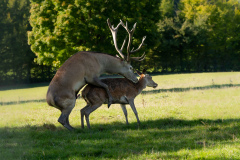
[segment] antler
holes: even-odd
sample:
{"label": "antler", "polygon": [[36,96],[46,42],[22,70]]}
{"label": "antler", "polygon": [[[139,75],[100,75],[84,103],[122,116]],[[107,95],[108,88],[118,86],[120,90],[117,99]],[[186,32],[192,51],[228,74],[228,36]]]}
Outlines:
{"label": "antler", "polygon": [[141,57],[130,57],[131,60],[140,61],[144,60],[146,56],[145,53],[145,51]]}
{"label": "antler", "polygon": [[128,26],[127,21],[125,26],[122,22],[122,26],[125,28],[129,35],[129,39],[127,49],[127,62],[128,62],[132,61],[130,60],[141,61],[145,59],[145,51],[144,54],[140,57],[130,57],[130,53],[131,54],[140,50],[143,45],[146,38],[146,36],[144,36],[141,43],[138,48],[134,50],[134,46],[130,52],[130,46],[132,42],[132,40],[133,34],[136,28],[136,24],[138,23],[135,23],[131,31],[130,29],[129,31]]}
{"label": "antler", "polygon": [[125,57],[122,52],[123,49],[126,41],[126,37],[125,40],[123,42],[121,49],[118,48],[117,43],[117,34],[119,26],[123,24],[123,23],[120,19],[120,22],[115,29],[113,25],[112,26],[108,17],[107,22],[112,34],[115,47],[117,51],[121,57],[121,58],[125,59]]}
{"label": "antler", "polygon": [[[143,45],[146,38],[146,36],[144,36],[141,43],[137,49],[132,48],[132,50],[130,50],[130,48],[132,41],[133,34],[136,28],[136,24],[138,23],[135,23],[131,31],[130,29],[129,31],[127,21],[125,26],[121,19],[120,22],[115,29],[114,26],[111,25],[109,18],[108,17],[107,22],[112,34],[115,47],[118,52],[120,56],[128,62],[132,61],[130,60],[141,61],[145,59],[145,51],[144,54],[140,57],[130,57],[131,54],[140,50]],[[125,45],[127,36],[123,42],[121,49],[118,48],[117,43],[117,32],[120,25],[121,25],[125,28],[128,33],[129,37],[127,48],[127,57],[126,59],[122,52],[122,51]]]}

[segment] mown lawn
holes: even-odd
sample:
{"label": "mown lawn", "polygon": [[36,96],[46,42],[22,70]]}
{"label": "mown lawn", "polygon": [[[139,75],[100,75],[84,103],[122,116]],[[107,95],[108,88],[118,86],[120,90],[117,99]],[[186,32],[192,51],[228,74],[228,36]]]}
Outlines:
{"label": "mown lawn", "polygon": [[79,110],[85,106],[85,102],[81,99],[77,100],[77,104],[70,116],[70,123],[77,129],[73,132],[70,132],[61,126],[57,121],[60,111],[47,105],[44,99],[47,90],[47,86],[27,86],[20,89],[0,88],[0,151],[1,159],[230,159],[240,159],[240,87],[240,72],[228,72],[226,73],[205,73],[187,74],[161,75],[153,76],[154,81],[160,85],[155,89],[149,88],[144,90],[142,94],[137,97],[135,101],[141,123],[140,127],[137,124],[136,119],[129,106],[128,108],[129,126],[126,125],[124,116],[119,105],[112,105],[109,110],[105,104],[90,115],[91,130],[80,128],[80,114]]}

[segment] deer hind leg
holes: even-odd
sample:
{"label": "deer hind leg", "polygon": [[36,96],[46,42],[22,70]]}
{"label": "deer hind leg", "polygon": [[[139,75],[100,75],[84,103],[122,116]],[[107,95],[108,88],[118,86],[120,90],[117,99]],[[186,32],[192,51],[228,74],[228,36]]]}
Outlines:
{"label": "deer hind leg", "polygon": [[126,108],[127,107],[123,104],[120,104],[121,107],[125,116],[127,126],[129,124],[128,121],[128,114]]}
{"label": "deer hind leg", "polygon": [[62,113],[59,118],[58,121],[60,123],[66,128],[71,131],[71,130],[75,130],[74,129],[69,123],[69,117],[70,111],[69,113],[63,112]]}
{"label": "deer hind leg", "polygon": [[90,108],[90,104],[87,104],[85,107],[80,110],[81,120],[81,128],[84,128],[84,119],[85,111],[89,106]]}
{"label": "deer hind leg", "polygon": [[87,127],[90,129],[89,115],[103,104],[101,102],[100,104],[96,104],[91,106],[87,106],[89,107],[85,106],[88,107],[84,109],[84,113],[87,124]]}
{"label": "deer hind leg", "polygon": [[69,120],[69,116],[71,112],[75,105],[75,101],[73,101],[73,103],[68,104],[67,107],[62,107],[61,112],[62,110],[62,112],[58,120],[59,124],[60,123],[69,130],[74,130],[74,128],[70,125]]}
{"label": "deer hind leg", "polygon": [[129,103],[136,117],[138,123],[140,126],[140,122],[137,111],[135,107],[134,100],[129,100]]}
{"label": "deer hind leg", "polygon": [[108,109],[112,103],[113,99],[110,93],[108,86],[99,79],[99,78],[96,77],[93,79],[94,81],[92,84],[97,86],[100,87],[104,88],[106,90],[108,97]]}

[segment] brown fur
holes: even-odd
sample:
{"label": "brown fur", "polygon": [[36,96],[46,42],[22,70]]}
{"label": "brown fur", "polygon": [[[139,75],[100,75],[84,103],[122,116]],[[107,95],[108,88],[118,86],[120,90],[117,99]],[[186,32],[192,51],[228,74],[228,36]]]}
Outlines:
{"label": "brown fur", "polygon": [[[120,74],[132,81],[136,83],[138,81],[136,77],[130,64],[130,60],[140,61],[145,58],[145,53],[143,56],[139,57],[130,58],[130,54],[136,52],[141,48],[146,37],[143,38],[142,42],[136,50],[130,51],[130,45],[132,40],[132,36],[136,26],[135,24],[131,31],[120,21],[116,28],[112,26],[108,18],[107,22],[110,29],[112,33],[113,37],[114,44],[116,49],[119,54],[124,60],[105,54],[90,52],[79,52],[74,55],[67,60],[59,69],[54,77],[51,82],[47,94],[47,103],[51,106],[58,108],[62,112],[58,120],[63,126],[70,130],[74,129],[69,123],[69,116],[71,112],[75,105],[77,94],[82,87],[87,84],[91,84],[100,87],[104,88],[107,94],[108,98],[108,108],[112,102],[112,97],[109,90],[108,86],[98,78],[103,73],[115,73]],[[129,40],[127,49],[128,53],[127,58],[122,54],[123,44],[121,49],[118,49],[117,44],[117,33],[118,29],[121,25],[125,28],[129,35]]]}
{"label": "brown fur", "polygon": [[69,123],[69,115],[74,107],[75,105],[77,94],[81,88],[87,84],[91,84],[102,87],[107,91],[109,97],[111,98],[107,85],[100,81],[99,76],[105,72],[110,73],[118,73],[135,82],[138,80],[132,69],[131,65],[127,63],[119,58],[105,54],[90,52],[78,52],[68,59],[59,69],[53,78],[49,86],[46,99],[48,104],[55,107],[59,109],[62,113],[58,120],[60,123],[68,129],[71,130],[73,129]]}
{"label": "brown fur", "polygon": [[[123,105],[128,104],[130,104],[134,112],[139,123],[140,123],[139,118],[138,120],[137,112],[134,105],[134,100],[137,95],[141,93],[141,92],[146,86],[153,87],[157,87],[157,85],[152,79],[152,77],[146,74],[141,74],[138,83],[134,84],[134,83],[125,78],[114,78],[104,79],[101,81],[108,85],[109,89],[110,92],[113,98],[113,103],[120,104],[121,104],[123,110],[126,118],[126,122],[128,123],[126,112],[125,106]],[[92,112],[102,105],[107,103],[108,99],[106,91],[102,88],[91,85],[87,85],[83,90],[82,92],[82,96],[87,103],[87,106],[81,110],[82,129],[83,128],[84,128],[83,118],[85,114],[88,127],[90,128],[89,120],[88,118],[90,113]]]}
{"label": "brown fur", "polygon": [[[125,95],[130,98],[134,98],[136,97],[138,92],[138,87],[139,83],[138,81],[137,85],[133,83],[127,79],[123,78],[111,78],[107,79],[102,79],[102,83],[103,82],[108,85],[109,89],[110,92],[114,100],[113,99],[113,103],[118,103],[120,102],[116,102],[124,95]],[[106,102],[108,99],[106,91],[103,88],[94,86],[95,85],[87,85],[82,92],[82,97],[85,99],[86,96],[87,101],[93,104],[96,102],[96,98],[97,99],[103,103],[107,103]]]}

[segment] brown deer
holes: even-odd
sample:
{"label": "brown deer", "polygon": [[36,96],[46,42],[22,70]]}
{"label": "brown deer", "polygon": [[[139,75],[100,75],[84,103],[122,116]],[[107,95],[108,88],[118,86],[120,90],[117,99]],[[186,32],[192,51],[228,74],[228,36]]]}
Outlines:
{"label": "brown deer", "polygon": [[[120,104],[123,111],[126,119],[126,123],[128,124],[127,112],[125,104],[130,104],[131,107],[136,117],[138,124],[140,124],[140,120],[139,120],[137,111],[135,107],[134,100],[137,95],[141,93],[141,92],[146,86],[155,88],[159,85],[153,81],[151,76],[147,74],[144,70],[143,73],[137,72],[140,76],[139,82],[135,83],[134,83],[125,78],[102,79],[102,82],[108,85],[109,89],[110,92],[113,98],[113,103],[118,104]],[[87,105],[80,111],[81,115],[81,125],[83,129],[84,127],[84,115],[86,120],[88,128],[90,129],[89,116],[92,112],[98,108],[103,104],[107,104],[108,102],[108,96],[105,90],[102,88],[89,84],[84,88],[82,92],[82,96],[87,103]]]}
{"label": "brown deer", "polygon": [[[77,94],[81,88],[87,84],[90,84],[104,88],[109,98],[109,107],[112,102],[112,97],[109,91],[108,87],[104,82],[100,81],[99,76],[104,73],[116,73],[121,75],[125,77],[135,83],[137,83],[138,80],[136,76],[130,63],[131,60],[140,61],[145,58],[145,53],[140,57],[130,57],[130,53],[131,54],[139,50],[142,46],[146,37],[144,37],[139,47],[135,50],[130,50],[130,44],[132,40],[132,36],[137,24],[134,25],[132,30],[128,30],[127,23],[125,26],[121,20],[117,27],[112,26],[108,18],[107,22],[110,29],[112,33],[115,47],[121,58],[112,56],[107,54],[98,53],[82,51],[75,54],[68,59],[58,70],[50,83],[47,94],[46,98],[49,105],[54,107],[60,110],[61,114],[58,120],[63,126],[70,130],[74,129],[69,123],[69,116],[71,112],[75,105]],[[126,41],[126,38],[122,45],[121,49],[118,49],[117,42],[117,31],[120,26],[123,26],[126,30],[128,32],[129,38],[127,49],[127,58],[123,55],[122,51]]]}

